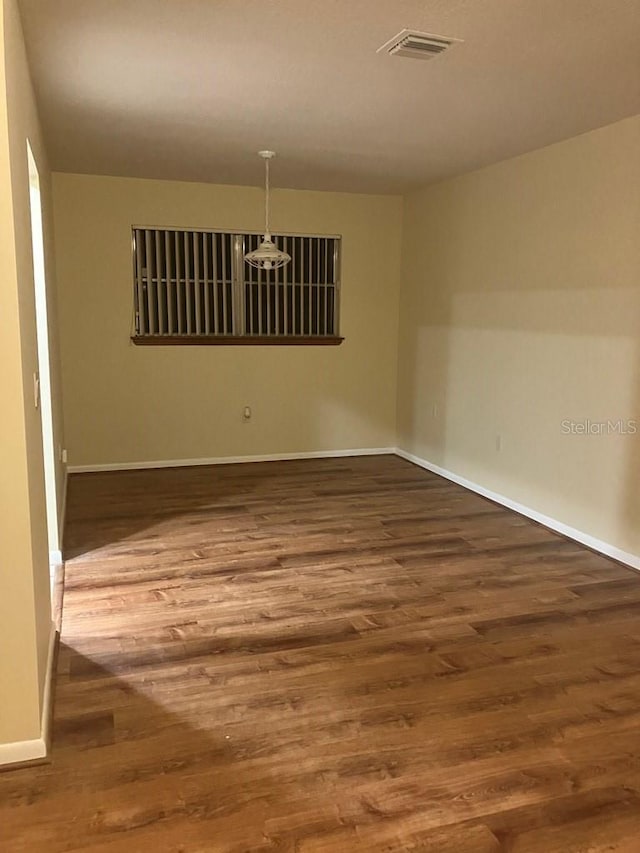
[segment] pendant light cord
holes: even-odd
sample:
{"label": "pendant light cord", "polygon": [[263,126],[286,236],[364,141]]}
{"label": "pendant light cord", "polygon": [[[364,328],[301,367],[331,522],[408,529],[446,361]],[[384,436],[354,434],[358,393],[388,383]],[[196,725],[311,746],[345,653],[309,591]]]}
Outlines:
{"label": "pendant light cord", "polygon": [[270,187],[269,174],[269,167],[270,163],[268,157],[265,160],[265,224],[266,234],[270,234],[270,228],[269,217],[270,213],[269,204]]}

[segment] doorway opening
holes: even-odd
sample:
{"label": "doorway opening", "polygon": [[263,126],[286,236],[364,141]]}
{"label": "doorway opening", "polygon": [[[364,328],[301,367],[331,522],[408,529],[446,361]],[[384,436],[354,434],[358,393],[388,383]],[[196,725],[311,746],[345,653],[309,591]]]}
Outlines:
{"label": "doorway opening", "polygon": [[35,378],[36,405],[40,407],[42,428],[47,521],[50,567],[52,584],[55,569],[62,561],[58,515],[56,469],[56,455],[54,439],[50,364],[49,333],[42,204],[39,172],[29,141],[27,139],[33,267],[34,279],[38,360],[38,374]]}

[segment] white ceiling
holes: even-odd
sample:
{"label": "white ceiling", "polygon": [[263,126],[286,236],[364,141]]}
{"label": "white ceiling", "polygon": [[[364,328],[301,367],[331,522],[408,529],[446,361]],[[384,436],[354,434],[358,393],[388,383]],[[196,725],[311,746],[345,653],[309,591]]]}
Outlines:
{"label": "white ceiling", "polygon": [[[272,177],[278,186],[372,192],[398,192],[528,151],[640,112],[640,0],[21,0],[26,38],[53,168],[62,171],[257,185],[262,181],[262,166],[254,152],[270,147],[278,151]],[[464,43],[427,62],[377,54],[375,50],[404,27],[464,39]]]}

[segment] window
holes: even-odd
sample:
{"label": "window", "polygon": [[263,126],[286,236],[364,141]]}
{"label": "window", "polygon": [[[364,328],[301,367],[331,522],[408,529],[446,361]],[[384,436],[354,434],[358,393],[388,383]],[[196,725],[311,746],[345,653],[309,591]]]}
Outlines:
{"label": "window", "polygon": [[296,343],[339,343],[339,299],[340,237],[334,236],[273,235],[274,242],[291,255],[291,262],[280,269],[267,272],[252,267],[244,262],[244,254],[257,248],[262,235],[253,233],[233,233],[180,229],[132,228],[133,250],[135,327],[132,339],[137,344]]}

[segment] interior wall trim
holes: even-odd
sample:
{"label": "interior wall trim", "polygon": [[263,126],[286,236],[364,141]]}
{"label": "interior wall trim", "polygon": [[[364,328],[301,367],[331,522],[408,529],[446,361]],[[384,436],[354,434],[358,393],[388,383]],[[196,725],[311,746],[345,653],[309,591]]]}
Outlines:
{"label": "interior wall trim", "polygon": [[67,501],[68,481],[68,467],[65,462],[63,472],[62,506],[59,515],[59,543],[63,553],[64,545],[64,533],[66,518]]}
{"label": "interior wall trim", "polygon": [[492,491],[478,484],[400,448],[396,448],[396,455],[423,468],[539,523],[546,527],[603,555],[613,559],[635,570],[640,571],[640,556],[625,551],[611,544],[598,539],[587,533],[579,530],[498,493]]}
{"label": "interior wall trim", "polygon": [[49,553],[49,558],[50,574],[53,575],[56,569],[63,563],[62,550],[50,550]]}
{"label": "interior wall trim", "polygon": [[51,584],[53,585],[56,572],[60,566],[62,566],[64,561],[63,550],[63,542],[66,513],[68,478],[67,466],[65,464],[63,472],[63,476],[62,499],[60,511],[58,515],[58,543],[61,547],[57,550],[53,550],[49,551],[49,560]]}
{"label": "interior wall trim", "polygon": [[323,458],[331,458],[372,455],[387,455],[396,453],[396,447],[379,447],[377,448],[361,448],[334,450],[299,452],[275,454],[219,457],[145,461],[82,465],[68,465],[68,474],[161,468],[235,464],[257,462]]}

